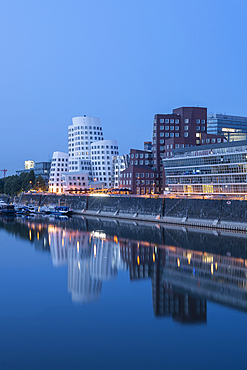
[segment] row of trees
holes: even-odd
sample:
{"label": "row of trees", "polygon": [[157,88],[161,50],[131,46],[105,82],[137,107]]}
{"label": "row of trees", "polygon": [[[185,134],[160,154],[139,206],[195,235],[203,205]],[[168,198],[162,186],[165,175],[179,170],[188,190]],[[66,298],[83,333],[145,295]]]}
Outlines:
{"label": "row of trees", "polygon": [[46,191],[47,187],[44,180],[42,176],[40,175],[36,177],[33,170],[29,171],[31,172],[24,172],[19,175],[21,176],[15,175],[9,176],[5,178],[0,179],[0,193],[4,193],[10,195],[12,195],[32,189]]}

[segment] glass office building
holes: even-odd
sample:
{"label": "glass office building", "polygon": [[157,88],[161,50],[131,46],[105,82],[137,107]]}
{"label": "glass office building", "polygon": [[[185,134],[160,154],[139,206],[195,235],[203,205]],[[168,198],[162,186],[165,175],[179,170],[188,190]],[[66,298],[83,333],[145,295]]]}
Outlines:
{"label": "glass office building", "polygon": [[241,141],[247,139],[247,117],[237,116],[233,116],[221,114],[207,114],[207,134],[223,135],[228,141]]}
{"label": "glass office building", "polygon": [[163,163],[165,175],[166,189],[169,188],[170,192],[180,193],[220,194],[247,194],[247,140],[243,141],[229,142],[211,145],[204,145],[200,147],[194,147],[183,149],[173,150],[173,158],[167,158],[163,159]]}

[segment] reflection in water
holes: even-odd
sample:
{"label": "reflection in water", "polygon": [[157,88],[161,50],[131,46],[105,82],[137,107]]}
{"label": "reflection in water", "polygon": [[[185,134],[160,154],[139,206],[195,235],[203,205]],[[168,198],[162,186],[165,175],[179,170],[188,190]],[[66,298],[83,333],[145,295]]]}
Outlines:
{"label": "reflection in water", "polygon": [[[232,257],[229,253],[223,254],[217,254],[184,248],[180,240],[180,245],[156,244],[149,242],[133,240],[96,230],[86,231],[79,228],[74,229],[68,224],[60,222],[51,224],[34,220],[17,219],[14,223],[0,223],[0,226],[20,237],[25,238],[34,244],[38,250],[50,250],[53,264],[56,267],[68,265],[68,289],[74,302],[86,303],[95,301],[99,299],[103,282],[116,279],[118,271],[122,269],[129,271],[130,280],[134,282],[143,279],[150,279],[152,286],[152,292],[153,310],[156,317],[171,317],[175,320],[184,323],[205,323],[207,319],[206,308],[206,301],[210,300],[239,309],[247,310],[247,262],[246,255],[241,259],[238,252],[238,258]],[[181,231],[167,231],[170,242],[181,236]],[[215,245],[214,250],[224,250],[224,246]],[[207,239],[200,234],[200,240]],[[162,229],[156,232],[162,233]],[[138,238],[141,239],[140,232]],[[236,247],[238,242],[236,237]]]}

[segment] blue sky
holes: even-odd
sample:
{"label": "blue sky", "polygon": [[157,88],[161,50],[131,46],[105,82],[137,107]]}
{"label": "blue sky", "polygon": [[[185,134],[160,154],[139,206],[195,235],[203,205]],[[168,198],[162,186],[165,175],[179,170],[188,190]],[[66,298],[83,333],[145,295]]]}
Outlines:
{"label": "blue sky", "polygon": [[153,115],[157,113],[170,113],[173,108],[190,105],[207,107],[209,112],[224,112],[235,115],[247,115],[246,69],[247,45],[247,1],[243,0],[131,0],[79,0],[1,0],[0,5],[0,44],[1,50],[0,67],[1,71],[0,88],[0,126],[1,132],[0,159],[0,169],[7,168],[9,175],[22,168],[26,159],[38,161],[49,160],[54,150],[67,151],[67,128],[73,116],[84,115],[100,117],[106,139],[117,139],[121,154],[128,153],[130,148],[143,148],[143,141],[151,139]]}

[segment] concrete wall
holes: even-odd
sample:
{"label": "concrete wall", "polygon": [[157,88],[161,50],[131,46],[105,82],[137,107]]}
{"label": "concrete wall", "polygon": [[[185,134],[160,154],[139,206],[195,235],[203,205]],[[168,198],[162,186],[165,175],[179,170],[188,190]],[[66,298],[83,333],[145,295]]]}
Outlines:
{"label": "concrete wall", "polygon": [[236,200],[228,201],[226,199],[218,200],[189,199],[151,198],[125,197],[113,196],[108,197],[86,196],[62,196],[50,195],[28,194],[23,194],[20,202],[34,202],[41,205],[52,204],[62,204],[70,206],[73,210],[81,211],[84,209],[90,211],[96,211],[115,213],[117,210],[119,213],[147,215],[154,216],[161,215],[161,217],[188,217],[188,219],[213,220],[217,219],[223,221],[238,222],[247,223],[247,201]]}

